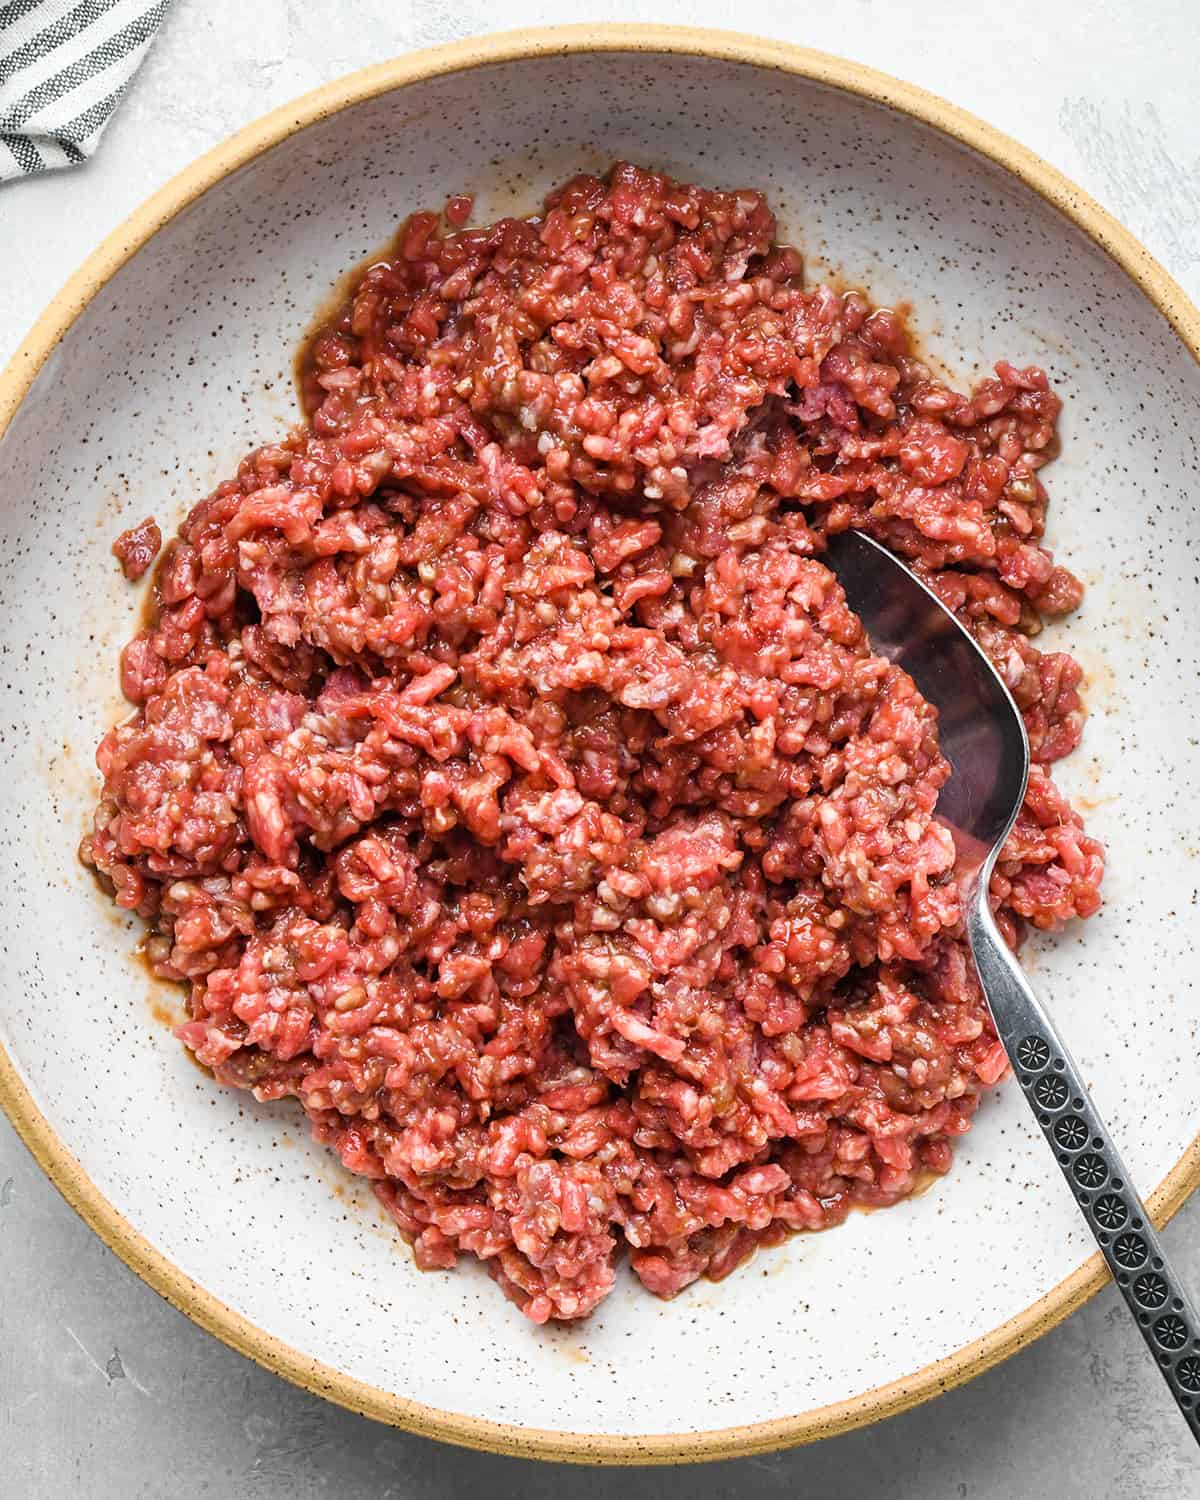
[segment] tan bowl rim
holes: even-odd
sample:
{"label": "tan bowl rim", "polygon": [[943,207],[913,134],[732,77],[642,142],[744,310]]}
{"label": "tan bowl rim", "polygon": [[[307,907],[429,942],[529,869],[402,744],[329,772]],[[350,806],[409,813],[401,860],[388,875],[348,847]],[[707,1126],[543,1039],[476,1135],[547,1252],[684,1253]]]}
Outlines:
{"label": "tan bowl rim", "polygon": [[[341,77],[254,121],[191,164],[150,197],[88,257],[47,307],[0,376],[0,439],[40,368],[89,302],[138,249],[204,191],[295,132],[353,105],[414,82],[494,64],[558,55],[619,52],[672,54],[743,63],[801,77],[895,109],[972,149],[1018,178],[1073,222],[1128,274],[1200,362],[1200,310],[1139,242],[1092,198],[1036,154],[977,118],[923,89],[862,65],[797,46],[726,31],[655,25],[598,24],[528,29],[476,38],[420,51]],[[528,1428],[440,1410],[359,1381],[296,1350],[254,1325],[178,1269],[101,1194],[40,1112],[10,1058],[0,1045],[0,1103],[37,1161],[72,1207],[122,1260],[165,1299],[225,1343],[288,1380],[356,1412],[416,1433],[473,1448],[522,1457],[584,1463],[633,1464],[725,1459],[773,1450],[838,1434],[906,1410],[985,1371],[1058,1324],[1102,1287],[1108,1275],[1098,1252],[1024,1311],[956,1351],[908,1376],[840,1402],[760,1423],[691,1433],[652,1435],[590,1434]],[[1147,1200],[1155,1224],[1165,1224],[1200,1181],[1200,1133]]]}

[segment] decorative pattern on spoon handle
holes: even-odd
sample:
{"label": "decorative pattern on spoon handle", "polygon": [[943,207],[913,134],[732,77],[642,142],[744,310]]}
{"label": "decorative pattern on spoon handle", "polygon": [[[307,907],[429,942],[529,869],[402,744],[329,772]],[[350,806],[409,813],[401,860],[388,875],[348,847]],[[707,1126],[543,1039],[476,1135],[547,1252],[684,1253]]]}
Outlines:
{"label": "decorative pattern on spoon handle", "polygon": [[1200,1442],[1200,1320],[1185,1288],[1170,1265],[1157,1234],[1070,1055],[989,919],[987,932],[976,930],[972,935],[977,962],[1001,1040],[1005,1045],[1018,1081],[1107,1262],[1114,1279],[1193,1434]]}
{"label": "decorative pattern on spoon handle", "polygon": [[1017,1042],[1012,1054],[1015,1074],[1093,1232],[1115,1280],[1194,1434],[1200,1438],[1200,1323],[1186,1291],[1174,1273],[1147,1214],[1068,1054],[1050,1028],[1028,1030]]}

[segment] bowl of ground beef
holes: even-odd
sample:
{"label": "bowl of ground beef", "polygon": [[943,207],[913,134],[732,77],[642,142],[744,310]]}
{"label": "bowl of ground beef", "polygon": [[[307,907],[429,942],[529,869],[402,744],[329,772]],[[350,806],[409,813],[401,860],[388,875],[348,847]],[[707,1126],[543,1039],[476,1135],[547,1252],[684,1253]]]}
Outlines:
{"label": "bowl of ground beef", "polygon": [[861,528],[912,564],[990,653],[1026,718],[1034,771],[990,893],[1002,929],[1051,1001],[1159,1219],[1195,1185],[1199,1108],[1187,926],[1199,878],[1186,787],[1198,781],[1196,518],[1188,411],[1199,395],[1197,313],[1136,242],[1043,162],[931,96],[845,63],[747,39],[658,28],[594,28],[489,39],[403,59],[333,85],[254,125],[165,188],[65,288],[0,381],[0,634],[7,705],[0,810],[10,978],[0,1005],[0,1100],[62,1192],[131,1267],[208,1329],[289,1378],[371,1416],[446,1439],[526,1455],[608,1462],[730,1456],[815,1438],[900,1410],[991,1364],[1063,1317],[1102,1281],[1083,1228],[1009,1079],[964,943],[936,711],[867,637],[822,558],[830,535]]}

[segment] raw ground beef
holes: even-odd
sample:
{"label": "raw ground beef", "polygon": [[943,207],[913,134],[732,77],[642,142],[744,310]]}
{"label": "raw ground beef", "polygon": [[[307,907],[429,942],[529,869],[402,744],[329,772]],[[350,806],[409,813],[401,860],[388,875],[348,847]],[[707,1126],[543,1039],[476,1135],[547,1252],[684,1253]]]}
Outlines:
{"label": "raw ground beef", "polygon": [[160,529],[152,516],[121,533],[111,547],[113,554],[118,560],[126,577],[133,582],[140,579],[151,565],[161,549],[162,541]]}
{"label": "raw ground beef", "polygon": [[1103,855],[1049,776],[1082,732],[1079,666],[1034,644],[1043,620],[1074,609],[1082,587],[1041,545],[1058,403],[1041,371],[1002,364],[967,397],[946,389],[914,355],[896,313],[804,279],[760,193],[706,191],[622,164],[565,184],[537,217],[463,229],[470,201],[414,216],[309,351],[307,425],[256,452],[189,515],[159,567],[156,619],[124,648],[121,681],[137,712],[99,745],[103,792],[83,855],[147,924],[154,970],[191,986],[183,1041],[220,1081],[304,1104],[316,1136],[369,1179],[427,1268],[478,1255],[532,1320],[585,1316],[612,1287],[618,1253],[658,1296],[730,1271],[758,1245],[899,1199],[950,1164],[952,1143],[1006,1068],[964,946],[949,837],[934,815],[946,771],[933,712],[904,673],[875,656],[820,555],[826,533],[861,526],[914,564],[985,644],[1023,708],[1036,760],[1026,803],[991,892],[1009,941],[1096,910]]}

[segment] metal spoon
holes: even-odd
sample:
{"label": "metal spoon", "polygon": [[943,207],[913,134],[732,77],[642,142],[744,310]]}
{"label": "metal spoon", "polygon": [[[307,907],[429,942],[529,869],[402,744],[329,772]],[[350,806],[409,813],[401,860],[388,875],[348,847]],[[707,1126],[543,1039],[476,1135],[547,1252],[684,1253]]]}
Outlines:
{"label": "metal spoon", "polygon": [[1075,1064],[994,922],[987,893],[997,855],[1015,820],[1025,795],[1031,757],[1022,718],[1004,683],[981,648],[929,589],[886,549],[853,530],[831,539],[826,557],[865,628],[874,651],[903,667],[938,711],[941,747],[952,768],[936,809],[955,837],[966,934],[998,1036],[1006,1049],[1016,1077],[1137,1324],[1193,1434],[1200,1441],[1200,1320],[1161,1243]]}

